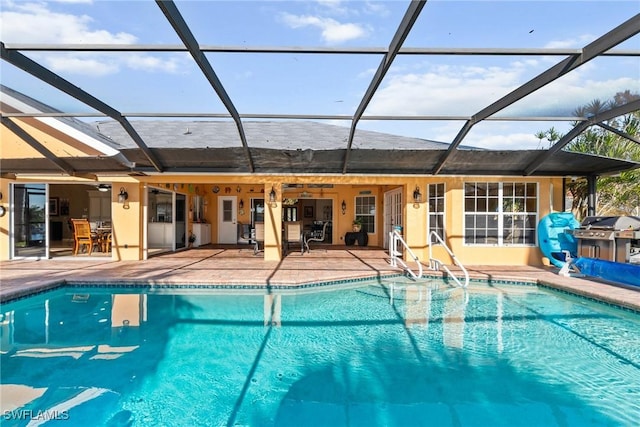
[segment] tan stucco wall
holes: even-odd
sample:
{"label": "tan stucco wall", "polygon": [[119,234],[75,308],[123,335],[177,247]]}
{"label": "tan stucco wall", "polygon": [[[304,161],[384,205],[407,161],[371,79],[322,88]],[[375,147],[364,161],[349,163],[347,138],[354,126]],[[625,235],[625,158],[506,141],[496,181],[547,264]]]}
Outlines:
{"label": "tan stucco wall", "polygon": [[[49,118],[11,118],[15,123],[43,146],[47,150],[56,156],[61,158],[68,157],[77,157],[102,155],[102,153],[97,150],[90,147],[65,133],[55,129],[43,122],[51,119]],[[0,140],[3,142],[0,145],[0,159],[19,159],[40,158],[44,157],[40,153],[3,125],[0,129]],[[10,108],[3,105],[3,107]]]}
{"label": "tan stucco wall", "polygon": [[[112,194],[112,258],[116,260],[138,260],[143,258],[142,232],[143,216],[141,199],[143,199],[144,191],[144,187],[138,183],[134,182],[113,182],[111,196]],[[122,204],[118,202],[118,196],[121,188],[124,188],[128,195],[126,203]]]}
{"label": "tan stucco wall", "polygon": [[[192,196],[197,194],[203,196],[205,203],[204,217],[211,226],[211,241],[216,244],[218,234],[217,225],[218,196],[223,195],[226,187],[232,188],[231,194],[244,201],[244,214],[238,213],[238,222],[250,222],[251,197],[265,198],[265,260],[279,260],[282,255],[281,235],[282,197],[297,198],[302,191],[310,193],[310,199],[331,199],[333,210],[332,242],[338,245],[344,244],[344,233],[351,231],[356,196],[367,192],[376,197],[377,218],[376,232],[369,234],[369,246],[381,247],[384,241],[383,206],[385,192],[400,187],[406,202],[404,209],[404,239],[423,262],[428,259],[427,232],[427,184],[444,182],[446,194],[445,222],[448,243],[458,258],[466,265],[543,265],[543,260],[538,248],[533,246],[515,247],[469,246],[463,243],[464,228],[463,211],[465,181],[490,182],[506,181],[513,182],[538,182],[538,220],[551,211],[562,209],[562,178],[480,177],[471,178],[438,176],[434,177],[398,176],[286,176],[230,175],[226,176],[158,175],[139,177],[122,177],[110,182],[112,186],[113,260],[136,260],[144,258],[144,214],[143,205],[147,185],[153,186],[187,195],[187,206],[192,206]],[[0,259],[9,259],[9,214],[0,219]],[[283,183],[294,184],[333,184],[333,188],[307,188],[282,190]],[[9,207],[9,180],[1,179],[2,205]],[[38,177],[37,182],[81,182],[81,180],[53,177]],[[117,201],[120,187],[124,187],[129,196],[127,210]],[[434,245],[433,252],[436,257],[447,263],[452,261],[442,248]],[[413,191],[418,186],[424,198],[416,207],[413,202]],[[270,207],[268,200],[272,186],[277,192],[277,207]],[[224,190],[217,194],[212,191],[215,185]],[[193,229],[189,215],[187,227],[188,233]],[[342,215],[341,206],[344,199],[347,211]],[[13,182],[25,182],[30,180],[19,179]],[[302,217],[302,208],[298,214]]]}
{"label": "tan stucco wall", "polygon": [[[563,199],[562,190],[562,178],[538,178],[528,179],[513,177],[500,178],[496,177],[474,177],[473,179],[463,178],[449,178],[444,181],[446,186],[445,214],[446,242],[462,263],[469,265],[543,265],[544,261],[538,247],[530,246],[518,246],[500,247],[488,245],[464,245],[464,183],[469,181],[484,182],[538,182],[538,221],[553,210],[562,208]],[[442,247],[434,246],[433,251],[434,257],[450,264],[451,259]],[[428,251],[425,234],[424,241],[414,243],[411,247],[424,248],[421,252],[416,252],[421,259],[428,259]],[[442,180],[427,179],[425,183],[431,183],[442,182]],[[411,208],[407,205],[407,212],[411,213]],[[427,217],[425,212],[421,217]]]}

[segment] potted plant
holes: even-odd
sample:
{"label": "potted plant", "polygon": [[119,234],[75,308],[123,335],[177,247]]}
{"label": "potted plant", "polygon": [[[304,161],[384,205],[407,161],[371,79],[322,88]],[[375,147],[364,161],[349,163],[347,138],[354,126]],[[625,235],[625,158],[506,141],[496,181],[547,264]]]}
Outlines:
{"label": "potted plant", "polygon": [[353,220],[352,225],[352,230],[355,232],[360,232],[362,227],[362,219],[358,218],[357,218]]}
{"label": "potted plant", "polygon": [[196,241],[196,235],[192,232],[191,232],[188,239],[189,245],[189,247],[192,247],[194,242]]}

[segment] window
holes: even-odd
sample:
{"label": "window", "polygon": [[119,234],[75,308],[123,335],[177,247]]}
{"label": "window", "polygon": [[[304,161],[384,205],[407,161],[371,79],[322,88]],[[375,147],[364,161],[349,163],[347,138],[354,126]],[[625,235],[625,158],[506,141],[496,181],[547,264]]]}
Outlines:
{"label": "window", "polygon": [[192,221],[200,223],[204,217],[204,199],[203,197],[198,195],[194,195],[193,198],[193,204]]}
{"label": "window", "polygon": [[355,211],[356,219],[360,219],[362,222],[362,230],[368,233],[375,233],[376,215],[376,203],[375,196],[356,196],[355,203]]}
{"label": "window", "polygon": [[285,221],[298,221],[297,212],[297,207],[293,206],[287,206],[284,208],[283,219]]}
{"label": "window", "polygon": [[485,244],[502,246],[515,245],[535,245],[535,241],[537,218],[537,183],[479,183],[465,183],[464,219],[465,223],[465,244]]}
{"label": "window", "polygon": [[428,225],[427,230],[429,242],[431,244],[439,244],[438,240],[430,234],[434,230],[440,238],[444,240],[445,236],[444,231],[445,195],[445,186],[443,182],[439,184],[428,184]]}
{"label": "window", "polygon": [[226,200],[222,200],[222,221],[225,222],[232,222],[234,221],[233,217],[234,209],[234,201],[232,200],[224,199]]}

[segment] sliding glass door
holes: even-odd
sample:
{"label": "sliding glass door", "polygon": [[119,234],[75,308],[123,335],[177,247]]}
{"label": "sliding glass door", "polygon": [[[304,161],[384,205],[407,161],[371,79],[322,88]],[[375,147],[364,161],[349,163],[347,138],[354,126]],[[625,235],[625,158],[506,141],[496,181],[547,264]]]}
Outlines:
{"label": "sliding glass door", "polygon": [[175,193],[175,248],[180,249],[186,247],[187,242],[189,237],[187,234],[186,223],[186,196],[182,194]]}
{"label": "sliding glass door", "polygon": [[23,257],[48,258],[48,234],[47,219],[48,213],[46,184],[14,184],[12,194],[13,210],[11,218],[12,236],[11,242],[12,248],[12,257]]}

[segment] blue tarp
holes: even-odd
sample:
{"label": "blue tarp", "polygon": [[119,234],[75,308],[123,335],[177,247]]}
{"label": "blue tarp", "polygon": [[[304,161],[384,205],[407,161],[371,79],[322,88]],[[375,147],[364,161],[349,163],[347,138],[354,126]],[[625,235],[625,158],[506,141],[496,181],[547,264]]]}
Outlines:
{"label": "blue tarp", "polygon": [[574,261],[574,265],[579,269],[581,273],[588,276],[597,277],[605,280],[633,286],[640,286],[640,265],[613,262],[604,260],[581,257]]}

